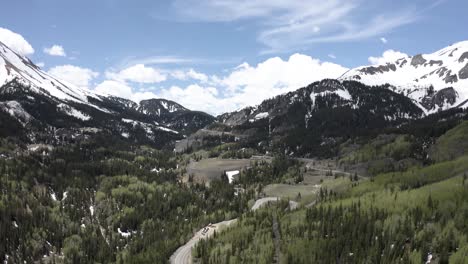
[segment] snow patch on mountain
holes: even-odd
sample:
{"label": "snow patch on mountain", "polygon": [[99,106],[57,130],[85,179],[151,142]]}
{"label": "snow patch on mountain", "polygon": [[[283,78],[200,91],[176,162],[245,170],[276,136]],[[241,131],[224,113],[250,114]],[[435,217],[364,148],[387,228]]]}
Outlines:
{"label": "snow patch on mountain", "polygon": [[437,92],[445,88],[453,87],[457,94],[457,98],[454,103],[441,104],[431,109],[423,108],[426,113],[430,113],[455,107],[468,100],[468,41],[463,41],[450,46],[430,54],[421,54],[413,56],[402,57],[394,62],[385,64],[359,67],[349,71],[342,76],[339,80],[355,80],[371,86],[376,85],[390,84],[395,87],[395,91],[402,93],[419,103],[430,94],[431,89]]}
{"label": "snow patch on mountain", "polygon": [[88,97],[101,101],[100,95],[93,92],[73,85],[57,79],[45,72],[35,65],[27,58],[18,54],[1,42],[0,43],[0,87],[11,81],[16,79],[34,92],[65,101],[71,101],[92,106],[99,110],[102,110],[100,108],[95,106],[89,102]]}
{"label": "snow patch on mountain", "polygon": [[133,127],[139,126],[145,130],[147,134],[151,134],[150,135],[154,134],[153,129],[172,133],[174,134],[178,134],[180,133],[176,131],[165,127],[160,126],[156,126],[152,124],[146,123],[143,122],[130,119],[122,119],[123,122],[128,123],[133,125]]}
{"label": "snow patch on mountain", "polygon": [[256,121],[257,120],[264,119],[268,117],[269,115],[269,113],[267,112],[263,112],[258,114],[255,116]]}
{"label": "snow patch on mountain", "polygon": [[317,97],[320,97],[325,96],[330,94],[334,94],[338,96],[347,101],[350,101],[352,98],[350,94],[347,90],[343,90],[340,89],[333,91],[325,91],[317,93],[312,93],[310,94],[311,100],[313,105],[315,105],[315,101]]}
{"label": "snow patch on mountain", "polygon": [[70,106],[69,106],[62,103],[58,105],[58,107],[60,110],[68,115],[84,121],[87,121],[91,119],[92,118],[88,115]]}
{"label": "snow patch on mountain", "polygon": [[6,112],[11,116],[19,121],[23,126],[29,122],[29,121],[34,118],[25,110],[24,109],[19,102],[15,101],[8,101],[4,102],[0,102],[0,109]]}
{"label": "snow patch on mountain", "polygon": [[162,130],[163,131],[172,133],[177,134],[178,134],[180,133],[176,131],[165,127],[157,126],[159,127],[155,127],[159,130]]}

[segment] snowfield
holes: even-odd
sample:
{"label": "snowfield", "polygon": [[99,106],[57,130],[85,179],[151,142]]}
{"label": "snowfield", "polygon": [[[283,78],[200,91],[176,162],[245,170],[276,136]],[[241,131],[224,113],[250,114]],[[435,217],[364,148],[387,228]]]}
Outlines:
{"label": "snowfield", "polygon": [[[456,103],[452,105],[446,104],[442,107],[427,111],[428,114],[463,104],[468,98],[468,41],[463,41],[452,45],[430,54],[424,54],[420,55],[403,57],[394,62],[381,65],[364,66],[353,69],[341,76],[339,80],[355,80],[371,86],[389,84],[395,87],[397,92],[401,92],[419,103],[426,94],[428,88],[432,85],[435,91],[450,87],[454,88],[459,96]],[[467,107],[468,103],[462,106]]]}

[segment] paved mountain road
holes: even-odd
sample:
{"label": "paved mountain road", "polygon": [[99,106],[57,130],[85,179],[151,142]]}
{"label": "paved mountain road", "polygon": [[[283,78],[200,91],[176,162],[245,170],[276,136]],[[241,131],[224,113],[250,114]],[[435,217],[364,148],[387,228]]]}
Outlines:
{"label": "paved mountain road", "polygon": [[[202,232],[207,229],[206,227],[200,230],[195,234],[193,238],[189,240],[186,244],[178,248],[171,257],[169,262],[172,264],[192,264],[192,250],[201,239],[210,238],[214,233],[216,229],[218,233],[221,228],[229,226],[237,222],[237,219],[233,219],[226,221],[220,222],[209,226],[207,232]],[[252,207],[251,210],[254,211],[271,202],[276,202],[281,198],[275,197],[266,197],[264,198],[258,199]],[[298,203],[294,201],[290,201],[289,204],[290,209],[293,210],[298,207]]]}

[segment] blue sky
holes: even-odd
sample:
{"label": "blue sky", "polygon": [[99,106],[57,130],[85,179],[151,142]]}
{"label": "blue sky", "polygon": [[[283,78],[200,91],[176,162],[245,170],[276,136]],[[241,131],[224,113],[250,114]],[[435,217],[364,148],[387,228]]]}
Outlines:
{"label": "blue sky", "polygon": [[[20,0],[3,2],[0,27],[21,35],[34,50],[25,54],[45,70],[74,84],[104,93],[109,93],[137,100],[153,97],[164,97],[175,100],[191,108],[216,114],[257,103],[266,98],[295,89],[310,82],[326,77],[333,77],[350,68],[375,62],[387,49],[397,54],[429,53],[459,41],[468,39],[468,15],[468,2],[464,0],[398,0],[394,1],[374,0],[268,0],[167,0],[163,1],[143,0],[86,0],[74,1],[52,0]],[[377,59],[369,61],[369,56]]]}

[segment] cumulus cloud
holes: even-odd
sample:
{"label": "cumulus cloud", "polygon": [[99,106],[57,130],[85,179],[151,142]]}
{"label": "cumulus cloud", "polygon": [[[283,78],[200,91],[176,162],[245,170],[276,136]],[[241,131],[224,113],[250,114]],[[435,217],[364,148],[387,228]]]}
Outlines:
{"label": "cumulus cloud", "polygon": [[0,27],[0,41],[16,52],[21,55],[26,56],[30,55],[34,53],[34,50],[32,46],[27,42],[23,36],[8,29]]}
{"label": "cumulus cloud", "polygon": [[124,98],[131,99],[133,99],[132,98],[134,94],[131,87],[126,84],[126,83],[118,81],[112,80],[106,80],[96,86],[95,91],[102,94],[111,95]]}
{"label": "cumulus cloud", "polygon": [[60,45],[54,45],[48,48],[44,48],[43,52],[51,56],[55,56],[66,57],[66,54],[64,48]]}
{"label": "cumulus cloud", "polygon": [[371,64],[375,65],[384,64],[392,62],[394,62],[399,59],[404,57],[408,57],[408,55],[399,51],[396,51],[391,49],[386,51],[379,57],[369,57],[368,60]]}
{"label": "cumulus cloud", "polygon": [[358,40],[378,36],[395,28],[411,23],[419,18],[417,9],[402,5],[401,10],[390,11],[379,9],[379,5],[365,6],[366,2],[359,0],[330,0],[326,1],[318,0],[276,0],[272,1],[256,0],[225,0],[221,2],[213,0],[174,0],[174,7],[180,19],[188,20],[218,22],[247,21],[256,23],[260,29],[258,33],[258,41],[264,44],[267,48],[263,53],[286,51],[316,43]]}
{"label": "cumulus cloud", "polygon": [[156,96],[174,100],[192,109],[201,110],[214,114],[218,114],[229,111],[233,111],[247,106],[259,104],[262,100],[303,87],[315,81],[327,78],[337,78],[349,69],[336,64],[328,62],[322,62],[309,56],[301,54],[293,54],[288,60],[284,60],[278,57],[268,59],[254,66],[244,63],[233,69],[225,76],[210,78],[208,84],[196,84],[190,85],[184,88],[176,86],[156,92]]}
{"label": "cumulus cloud", "polygon": [[[139,102],[143,100],[154,98],[162,98],[174,101],[181,104],[190,109],[198,110],[213,113],[218,113],[230,110],[225,103],[228,100],[217,97],[219,94],[217,89],[213,87],[204,87],[197,84],[193,84],[189,85],[184,88],[177,86],[172,86],[169,88],[164,88],[157,91],[136,91],[127,83],[121,81],[111,80],[106,80],[95,87],[95,92],[106,95],[111,95],[132,100],[135,102]],[[217,108],[217,111],[212,111]]]}
{"label": "cumulus cloud", "polygon": [[[145,99],[154,98],[163,98],[175,101],[191,109],[204,111],[215,115],[249,106],[257,105],[264,100],[286,92],[293,91],[316,81],[328,78],[337,78],[349,69],[334,63],[321,61],[303,54],[294,54],[286,60],[276,57],[268,59],[256,65],[251,65],[244,63],[232,69],[223,76],[208,76],[192,69],[183,71],[166,71],[167,76],[181,80],[191,80],[195,82],[186,86],[156,87],[135,91],[127,80],[131,78],[115,78],[107,80],[98,85],[95,90],[100,93],[109,94],[130,99],[138,102]],[[116,76],[107,74],[107,78]]]}
{"label": "cumulus cloud", "polygon": [[63,65],[61,66],[57,66],[49,69],[48,73],[53,76],[57,78],[68,82],[81,88],[85,89],[89,88],[90,82],[95,78],[99,76],[99,73],[93,71],[89,69],[71,65]]}
{"label": "cumulus cloud", "polygon": [[148,84],[153,83],[157,83],[165,81],[167,78],[166,74],[159,70],[151,67],[148,67],[143,64],[137,64],[127,68],[118,72],[107,72],[106,77],[110,79],[115,80],[122,82],[128,81],[138,83],[144,83]]}
{"label": "cumulus cloud", "polygon": [[285,61],[278,57],[271,58],[253,67],[246,63],[239,66],[231,73],[226,77],[221,80],[221,84],[226,86],[229,92],[235,94],[241,92],[243,99],[250,104],[254,104],[259,103],[259,100],[274,96],[280,93],[288,92],[299,88],[318,80],[326,78],[337,78],[348,69],[337,64],[326,62],[322,62],[309,56],[301,54],[294,54]]}
{"label": "cumulus cloud", "polygon": [[218,89],[210,86],[206,87],[202,86],[198,84],[193,84],[184,88],[173,86],[168,89],[164,89],[157,93],[158,97],[167,99],[175,101],[181,104],[190,109],[204,111],[209,113],[216,114],[227,111],[231,109],[228,104],[226,104],[229,99],[224,99],[219,97],[219,93]]}

